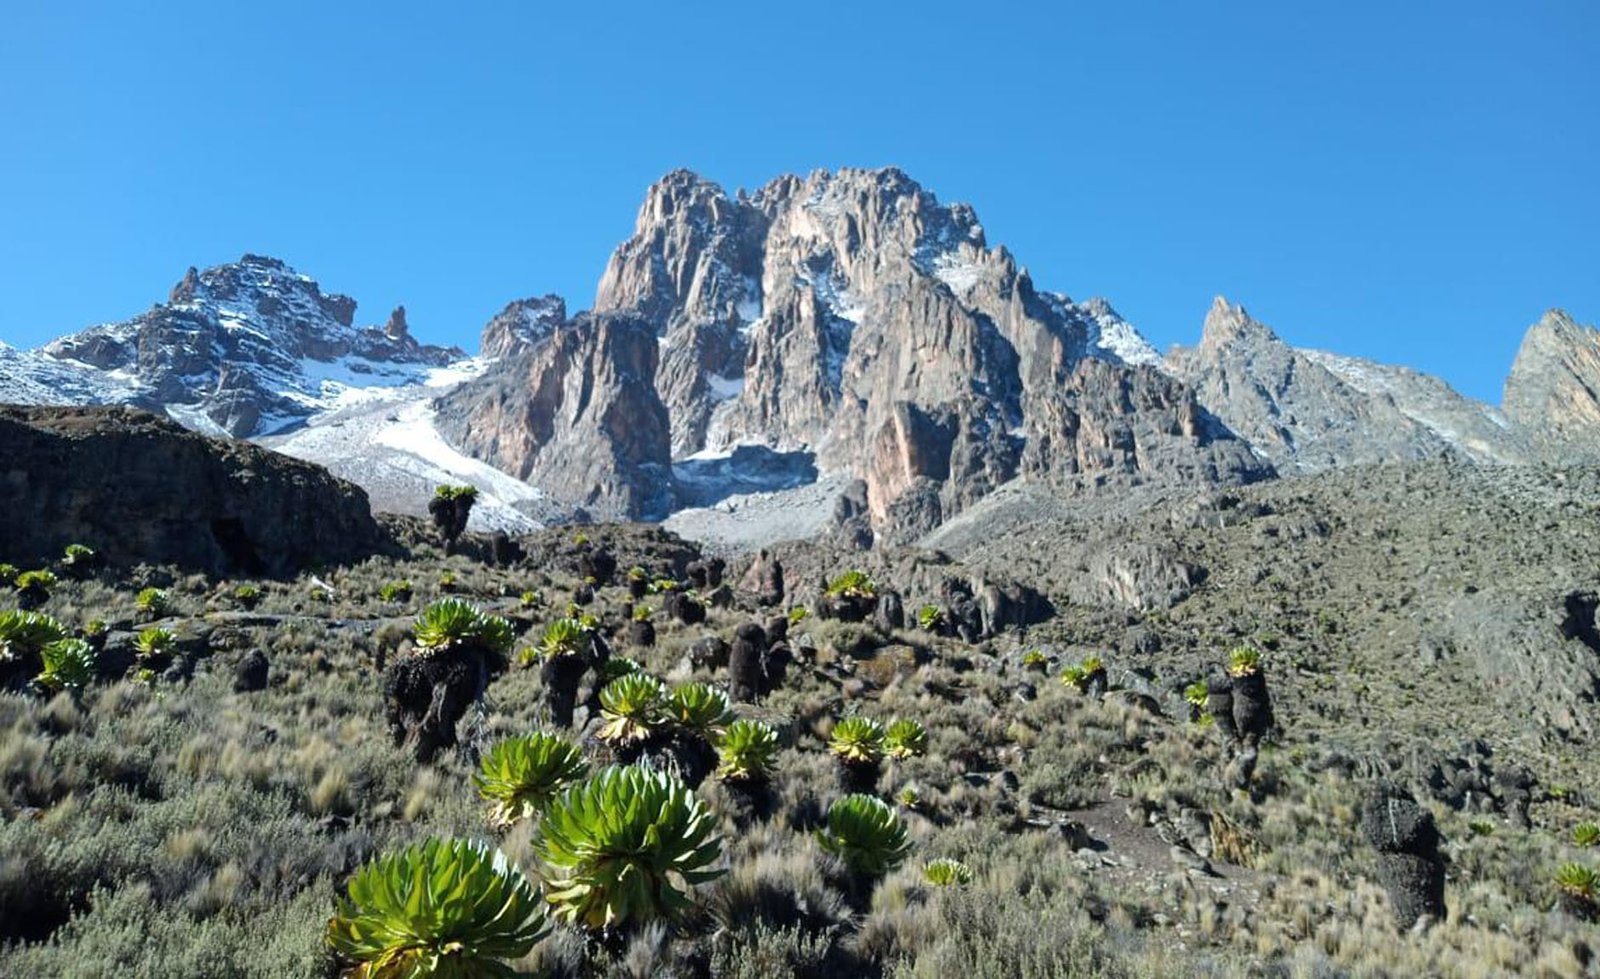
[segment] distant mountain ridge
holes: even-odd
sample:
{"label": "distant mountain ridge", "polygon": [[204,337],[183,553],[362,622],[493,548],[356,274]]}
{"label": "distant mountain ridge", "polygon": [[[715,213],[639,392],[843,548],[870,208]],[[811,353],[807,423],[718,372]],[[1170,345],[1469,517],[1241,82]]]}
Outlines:
{"label": "distant mountain ridge", "polygon": [[235,437],[264,436],[333,406],[344,389],[412,384],[427,368],[442,367],[466,356],[459,349],[420,345],[410,334],[403,306],[394,311],[383,328],[353,326],[356,302],[345,295],[324,294],[316,282],[277,259],[246,254],[237,262],[200,271],[191,267],[164,302],[127,321],[97,326],[60,338],[29,354],[10,354],[17,375],[0,386],[0,397],[17,399],[53,378],[69,380],[73,399],[81,403],[128,403],[161,411],[190,428]]}
{"label": "distant mountain ridge", "polygon": [[559,295],[513,300],[483,328],[480,357],[415,341],[400,307],[383,327],[354,327],[355,304],[276,259],[248,254],[235,263],[187,273],[165,302],[125,322],[96,326],[26,353],[0,345],[0,402],[134,403],[211,434],[256,438],[368,484],[384,506],[400,507],[442,477],[495,484],[485,511],[505,526],[576,516],[659,519],[682,504],[718,499],[717,479],[748,463],[727,492],[791,485],[796,473],[820,473],[847,486],[833,521],[860,538],[915,539],[1014,478],[1048,484],[1069,495],[1140,484],[1228,485],[1355,465],[1449,456],[1480,463],[1587,461],[1600,453],[1600,334],[1553,310],[1529,331],[1507,380],[1504,411],[1469,399],[1427,374],[1327,352],[1297,349],[1220,296],[1207,315],[1199,343],[1160,354],[1102,298],[1079,302],[1042,288],[1003,246],[990,247],[973,208],[941,201],[901,171],[892,168],[789,175],[735,196],[686,169],[672,172],[648,189],[632,234],[608,260],[591,311],[571,315]]}

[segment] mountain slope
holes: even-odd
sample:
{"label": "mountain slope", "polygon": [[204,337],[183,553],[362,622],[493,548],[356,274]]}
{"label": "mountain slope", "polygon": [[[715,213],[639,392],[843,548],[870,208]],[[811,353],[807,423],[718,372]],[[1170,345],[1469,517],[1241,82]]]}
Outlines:
{"label": "mountain slope", "polygon": [[30,380],[16,386],[49,385],[51,377],[96,378],[112,386],[87,381],[81,401],[130,403],[164,412],[189,427],[210,433],[242,437],[278,431],[332,405],[349,388],[404,385],[420,380],[427,370],[464,356],[460,350],[420,345],[410,336],[403,307],[396,310],[384,328],[354,328],[355,300],[336,294],[324,294],[315,281],[273,258],[246,254],[239,262],[186,273],[166,302],[128,321],[97,326],[52,342],[21,364]]}
{"label": "mountain slope", "polygon": [[1315,472],[1348,466],[1429,458],[1446,455],[1497,461],[1516,458],[1514,447],[1487,407],[1458,396],[1443,383],[1420,374],[1293,348],[1243,310],[1218,296],[1207,316],[1199,346],[1173,349],[1164,360],[1164,369],[1192,385],[1203,405],[1285,472]]}

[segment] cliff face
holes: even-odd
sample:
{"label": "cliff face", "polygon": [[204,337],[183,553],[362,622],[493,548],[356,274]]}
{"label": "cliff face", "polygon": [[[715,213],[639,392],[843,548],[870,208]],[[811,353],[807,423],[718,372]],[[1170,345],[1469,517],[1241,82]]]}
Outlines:
{"label": "cliff face", "polygon": [[[1004,248],[991,249],[971,207],[944,204],[898,170],[846,170],[780,178],[752,194],[733,197],[689,172],[675,172],[650,189],[632,237],[613,254],[599,288],[596,309],[629,313],[653,325],[664,350],[656,385],[671,419],[674,457],[756,441],[781,450],[810,450],[824,469],[850,471],[867,480],[874,523],[901,533],[942,519],[1021,471],[1022,447],[1036,434],[1060,437],[1060,398],[1071,400],[1074,425],[1092,433],[1120,424],[1103,413],[1123,406],[1071,385],[1080,365],[1093,360],[1117,378],[1159,358],[1103,300],[1077,305],[1065,296],[1039,291]],[[1223,479],[1254,478],[1264,468],[1258,463],[1208,464],[1220,426],[1189,431],[1162,422],[1128,427],[1165,441],[1160,453],[1034,452],[1028,471],[1044,478],[1104,465],[1156,479],[1174,472],[1218,472]]]}
{"label": "cliff face", "polygon": [[533,345],[504,357],[493,369],[436,400],[438,431],[463,451],[533,485],[563,505],[580,507],[601,519],[660,519],[671,506],[668,415],[654,389],[658,361],[656,337],[648,324],[628,317],[582,314]]}
{"label": "cliff face", "polygon": [[1525,335],[1505,385],[1503,407],[1506,416],[1546,459],[1557,462],[1593,461],[1600,457],[1600,331],[1579,324],[1561,310],[1550,310]]}
{"label": "cliff face", "polygon": [[358,559],[383,546],[364,491],[312,465],[237,440],[206,437],[150,413],[125,407],[2,407],[0,411],[0,488],[9,502],[8,518],[0,523],[0,552],[18,558],[53,559],[67,544],[88,542],[115,563],[166,562],[218,574],[295,574],[315,563]]}

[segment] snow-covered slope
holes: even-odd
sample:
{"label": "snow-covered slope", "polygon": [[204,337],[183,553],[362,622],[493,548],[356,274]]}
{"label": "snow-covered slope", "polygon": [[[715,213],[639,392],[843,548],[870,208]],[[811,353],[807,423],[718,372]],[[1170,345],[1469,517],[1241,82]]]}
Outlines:
{"label": "snow-covered slope", "polygon": [[55,341],[17,361],[15,386],[43,399],[62,377],[76,384],[59,401],[123,401],[166,412],[184,425],[209,433],[240,437],[273,432],[334,406],[343,392],[355,387],[391,387],[421,383],[427,371],[464,356],[459,350],[423,346],[410,337],[402,308],[397,309],[383,328],[353,326],[356,301],[341,295],[323,293],[315,281],[275,259],[247,254],[238,262],[189,273],[172,289],[169,300],[127,321],[96,326]]}
{"label": "snow-covered slope", "polygon": [[37,351],[20,351],[0,341],[0,403],[27,404],[111,404],[134,401],[141,389],[139,382],[127,372],[104,371],[69,360],[62,360]]}
{"label": "snow-covered slope", "polygon": [[562,516],[537,489],[478,460],[463,455],[444,440],[434,426],[434,399],[483,372],[485,361],[469,360],[427,371],[410,385],[370,388],[345,388],[330,407],[289,432],[254,439],[263,446],[319,464],[365,488],[375,510],[423,515],[434,488],[442,483],[471,484],[480,491],[469,525],[469,530],[521,532],[538,528]]}

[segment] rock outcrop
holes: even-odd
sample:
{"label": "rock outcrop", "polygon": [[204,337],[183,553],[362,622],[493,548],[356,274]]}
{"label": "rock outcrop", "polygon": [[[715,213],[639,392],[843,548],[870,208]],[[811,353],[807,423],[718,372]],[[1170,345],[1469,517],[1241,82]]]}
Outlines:
{"label": "rock outcrop", "polygon": [[567,322],[566,304],[562,298],[552,293],[544,296],[513,301],[505,307],[485,326],[481,336],[480,355],[484,357],[503,358],[527,351],[549,337]]}
{"label": "rock outcrop", "polygon": [[661,519],[671,507],[668,417],[653,385],[659,348],[652,327],[640,320],[622,316],[583,314],[537,343],[503,358],[493,370],[438,399],[438,430],[460,449],[541,489],[546,495],[602,519]]}
{"label": "rock outcrop", "polygon": [[54,558],[70,543],[86,543],[113,564],[168,563],[218,574],[296,574],[309,564],[358,559],[384,546],[363,490],[330,476],[324,469],[241,442],[202,436],[144,411],[121,407],[48,408],[0,406],[0,493],[8,502],[7,518],[0,525],[0,552],[11,561]]}
{"label": "rock outcrop", "polygon": [[1503,390],[1503,409],[1507,418],[1537,446],[1547,460],[1556,463],[1593,462],[1600,458],[1600,331],[1577,323],[1561,310],[1550,310],[1525,334]]}

